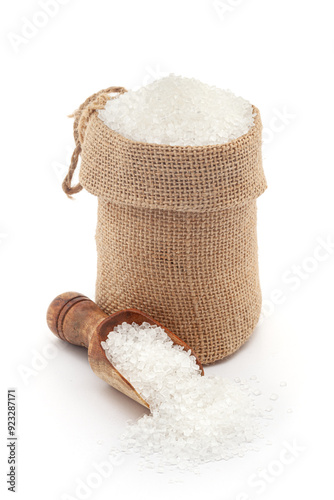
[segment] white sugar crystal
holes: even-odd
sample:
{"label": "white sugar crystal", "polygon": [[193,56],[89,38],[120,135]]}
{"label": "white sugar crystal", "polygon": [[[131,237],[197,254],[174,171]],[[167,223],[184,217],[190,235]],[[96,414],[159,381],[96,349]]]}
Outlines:
{"label": "white sugar crystal", "polygon": [[278,395],[274,393],[270,396],[270,400],[276,401],[278,399]]}
{"label": "white sugar crystal", "polygon": [[143,458],[151,459],[153,455],[159,457],[159,467],[166,465],[174,465],[181,470],[194,468],[198,464],[211,461],[243,456],[246,451],[254,449],[252,443],[260,434],[262,412],[255,406],[251,392],[244,389],[240,383],[216,377],[202,376],[194,356],[175,345],[162,328],[149,325],[129,325],[124,323],[115,328],[102,343],[107,357],[114,366],[134,387],[150,405],[151,415],[145,415],[136,422],[130,422],[123,437],[124,449],[137,451]]}
{"label": "white sugar crystal", "polygon": [[254,113],[252,105],[244,99],[236,96],[229,90],[223,90],[203,83],[195,79],[169,75],[135,91],[129,91],[107,102],[106,107],[98,112],[99,117],[108,127],[129,139],[141,142],[185,146],[198,146],[220,144],[226,143],[247,133],[254,123]]}

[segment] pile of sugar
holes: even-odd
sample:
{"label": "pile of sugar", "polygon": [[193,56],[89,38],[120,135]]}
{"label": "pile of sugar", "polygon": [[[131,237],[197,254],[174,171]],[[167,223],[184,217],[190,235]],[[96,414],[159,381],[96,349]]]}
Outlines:
{"label": "pile of sugar", "polygon": [[99,111],[99,117],[109,128],[132,140],[149,143],[186,146],[198,146],[220,144],[226,143],[247,133],[254,123],[254,111],[252,106],[247,100],[236,96],[230,91],[217,88],[203,83],[197,80],[173,75],[169,75],[135,91],[129,91],[107,102],[105,109]]}
{"label": "pile of sugar", "polygon": [[160,465],[174,465],[182,469],[191,469],[204,462],[243,456],[248,450],[257,449],[253,443],[260,435],[262,412],[255,406],[253,397],[246,387],[226,379],[216,377],[202,376],[194,356],[190,352],[174,344],[162,328],[143,323],[142,325],[122,323],[113,330],[102,345],[109,360],[122,375],[129,381],[150,406],[151,413],[128,425],[125,433],[122,437],[124,450],[132,450],[139,453],[144,459],[151,460],[154,456]]}

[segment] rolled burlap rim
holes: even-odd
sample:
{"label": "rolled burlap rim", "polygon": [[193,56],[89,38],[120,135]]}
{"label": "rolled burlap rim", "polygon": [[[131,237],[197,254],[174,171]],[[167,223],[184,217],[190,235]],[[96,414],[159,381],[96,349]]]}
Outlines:
{"label": "rolled burlap rim", "polygon": [[[74,114],[74,136],[76,144],[68,174],[63,183],[63,190],[70,196],[84,188],[89,192],[97,196],[101,196],[120,204],[129,204],[144,208],[195,211],[215,211],[241,204],[256,198],[265,191],[267,185],[263,170],[261,150],[262,140],[261,136],[262,126],[259,110],[253,105],[254,124],[246,134],[225,144],[202,146],[174,146],[145,143],[129,139],[114,131],[104,124],[98,116],[97,111],[104,108],[107,101],[113,97],[109,93],[121,94],[127,91],[122,87],[110,87],[90,96]],[[82,158],[80,172],[80,183],[72,187],[71,182],[80,154]]]}

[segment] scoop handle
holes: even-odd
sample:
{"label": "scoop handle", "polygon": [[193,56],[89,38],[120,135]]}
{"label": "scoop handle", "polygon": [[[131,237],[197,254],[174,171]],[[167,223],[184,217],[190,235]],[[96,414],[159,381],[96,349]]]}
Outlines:
{"label": "scoop handle", "polygon": [[76,292],[66,292],[56,297],[51,303],[47,312],[47,324],[51,331],[59,338],[72,344],[88,348],[90,340],[97,327],[108,315],[101,310],[94,302],[85,296]]}

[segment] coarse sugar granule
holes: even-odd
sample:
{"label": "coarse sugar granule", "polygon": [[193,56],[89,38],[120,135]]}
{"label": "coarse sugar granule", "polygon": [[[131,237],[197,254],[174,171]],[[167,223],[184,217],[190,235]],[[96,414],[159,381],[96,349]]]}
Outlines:
{"label": "coarse sugar granule", "polygon": [[253,442],[260,437],[262,413],[256,406],[250,389],[241,382],[237,383],[228,379],[202,375],[193,355],[182,347],[174,344],[162,328],[145,323],[141,325],[123,323],[110,332],[106,340],[102,345],[110,362],[133,386],[149,404],[151,413],[128,425],[122,440],[125,449],[137,452],[144,458],[150,459],[155,453],[161,465],[174,465],[182,469],[191,469],[204,462],[243,456],[247,451],[256,449]]}
{"label": "coarse sugar granule", "polygon": [[192,78],[185,78],[171,74],[135,91],[131,90],[107,102],[104,109],[98,112],[100,119],[111,129],[132,140],[149,143],[186,146],[200,146],[226,143],[247,133],[254,123],[254,111],[252,105],[242,97],[238,97],[228,90],[223,90],[206,84]]}

